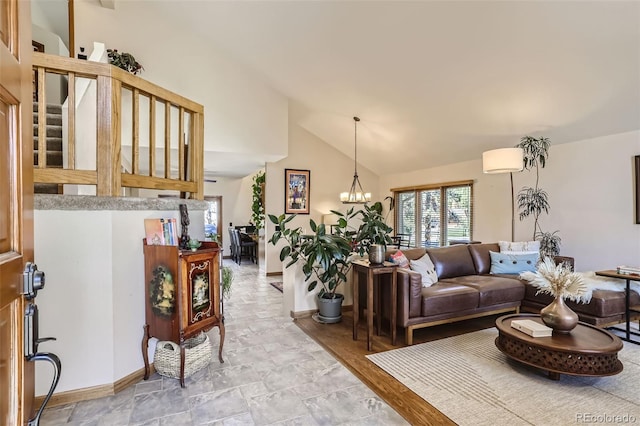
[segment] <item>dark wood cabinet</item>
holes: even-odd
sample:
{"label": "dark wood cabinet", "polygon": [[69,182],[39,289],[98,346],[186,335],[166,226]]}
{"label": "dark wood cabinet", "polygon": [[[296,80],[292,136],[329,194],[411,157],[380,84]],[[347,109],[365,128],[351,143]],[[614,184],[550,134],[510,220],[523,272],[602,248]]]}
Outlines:
{"label": "dark wood cabinet", "polygon": [[146,321],[142,343],[142,351],[145,367],[145,380],[149,378],[148,340],[152,337],[162,340],[168,340],[180,345],[180,383],[184,388],[185,341],[201,332],[206,332],[217,326],[220,330],[219,361],[223,363],[222,352],[225,337],[224,321],[221,310],[220,271],[220,250],[216,242],[203,242],[198,251],[180,250],[177,246],[163,245],[147,245],[143,238],[145,266],[145,301]]}

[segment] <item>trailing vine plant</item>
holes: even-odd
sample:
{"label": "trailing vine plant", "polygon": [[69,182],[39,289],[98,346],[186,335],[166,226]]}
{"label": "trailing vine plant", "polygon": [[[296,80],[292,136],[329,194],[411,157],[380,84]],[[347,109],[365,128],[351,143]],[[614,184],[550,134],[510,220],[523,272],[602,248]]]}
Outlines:
{"label": "trailing vine plant", "polygon": [[522,187],[517,196],[520,222],[530,216],[534,218],[533,240],[539,240],[541,244],[540,251],[541,257],[558,255],[560,250],[561,238],[557,235],[558,231],[550,232],[544,232],[540,226],[539,222],[539,218],[542,213],[548,214],[550,208],[547,192],[539,188],[539,177],[540,169],[545,167],[550,145],[549,139],[544,137],[536,138],[529,136],[524,136],[516,147],[523,149],[523,164],[525,170],[535,170],[536,178],[534,187]]}
{"label": "trailing vine plant", "polygon": [[264,185],[266,181],[266,177],[264,172],[260,171],[253,177],[252,192],[252,212],[251,221],[255,227],[256,233],[264,227],[265,209],[263,203],[263,193]]}

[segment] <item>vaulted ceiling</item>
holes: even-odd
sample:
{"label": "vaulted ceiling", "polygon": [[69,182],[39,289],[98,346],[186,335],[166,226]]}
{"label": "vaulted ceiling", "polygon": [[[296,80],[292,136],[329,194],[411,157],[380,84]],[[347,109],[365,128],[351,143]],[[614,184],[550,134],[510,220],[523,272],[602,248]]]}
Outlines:
{"label": "vaulted ceiling", "polygon": [[362,118],[358,128],[358,161],[378,174],[419,169],[479,158],[484,150],[515,145],[523,135],[546,136],[558,144],[640,129],[640,2],[587,1],[442,1],[321,1],[253,2],[186,1],[165,3],[177,20],[260,75],[299,108],[297,124],[352,158],[354,145],[353,115]]}

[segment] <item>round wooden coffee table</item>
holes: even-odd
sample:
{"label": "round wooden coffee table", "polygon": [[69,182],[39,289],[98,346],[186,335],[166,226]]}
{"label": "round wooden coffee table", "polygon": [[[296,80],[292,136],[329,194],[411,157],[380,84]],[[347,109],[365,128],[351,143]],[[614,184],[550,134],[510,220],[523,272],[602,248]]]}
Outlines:
{"label": "round wooden coffee table", "polygon": [[561,374],[565,374],[581,376],[605,376],[618,374],[624,368],[617,355],[623,347],[621,339],[607,331],[581,322],[568,334],[555,333],[549,337],[532,337],[510,326],[512,320],[529,319],[543,324],[540,315],[530,314],[513,314],[500,317],[495,321],[499,334],[495,341],[497,348],[511,358],[522,363],[548,371],[550,379],[559,380]]}

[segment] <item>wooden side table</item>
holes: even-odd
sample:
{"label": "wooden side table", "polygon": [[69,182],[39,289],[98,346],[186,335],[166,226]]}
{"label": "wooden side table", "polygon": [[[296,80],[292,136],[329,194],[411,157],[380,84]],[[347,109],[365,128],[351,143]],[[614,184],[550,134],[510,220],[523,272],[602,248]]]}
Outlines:
{"label": "wooden side table", "polygon": [[624,330],[616,327],[609,327],[609,329],[621,331],[625,332],[625,337],[620,337],[625,341],[636,344],[640,344],[640,341],[632,339],[630,335],[640,336],[640,333],[630,330],[631,312],[640,313],[640,307],[630,307],[630,281],[640,281],[640,275],[621,274],[614,270],[606,270],[604,271],[598,271],[594,273],[597,275],[612,278],[622,279],[626,281],[625,296],[625,316],[626,326]]}
{"label": "wooden side table", "polygon": [[[372,351],[373,318],[374,284],[374,277],[378,277],[383,274],[391,274],[391,321],[391,341],[392,345],[396,345],[396,328],[397,306],[397,265],[390,262],[385,262],[382,264],[372,264],[366,260],[357,260],[352,263],[353,271],[353,339],[357,341],[357,336],[359,317],[359,287],[358,272],[365,272],[367,276],[367,350]],[[377,325],[379,331],[381,323],[381,313],[378,306]],[[378,290],[381,282],[378,278]],[[378,300],[380,303],[380,296]]]}

